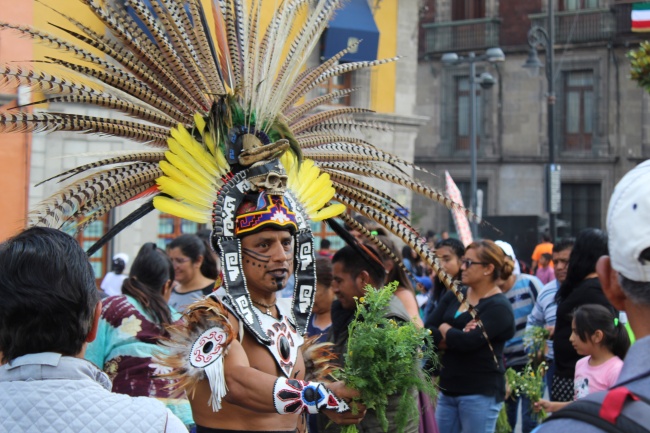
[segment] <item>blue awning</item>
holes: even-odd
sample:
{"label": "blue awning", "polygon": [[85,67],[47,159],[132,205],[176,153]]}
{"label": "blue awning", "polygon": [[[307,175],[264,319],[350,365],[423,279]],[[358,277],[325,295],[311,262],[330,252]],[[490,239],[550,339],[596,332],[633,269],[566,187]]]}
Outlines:
{"label": "blue awning", "polygon": [[346,54],[340,61],[376,61],[380,34],[367,0],[348,0],[341,9],[337,11],[323,35],[322,44],[322,57],[329,58],[356,41],[362,40],[355,50]]}

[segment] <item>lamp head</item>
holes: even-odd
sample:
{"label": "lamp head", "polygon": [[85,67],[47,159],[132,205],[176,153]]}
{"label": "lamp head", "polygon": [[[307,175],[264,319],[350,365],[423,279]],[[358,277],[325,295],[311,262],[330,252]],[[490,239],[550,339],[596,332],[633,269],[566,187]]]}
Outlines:
{"label": "lamp head", "polygon": [[488,72],[484,72],[480,74],[478,81],[482,89],[487,90],[493,87],[496,82],[496,79]]}
{"label": "lamp head", "polygon": [[456,64],[459,60],[459,56],[455,53],[445,53],[441,58],[441,60],[443,64],[448,66]]}
{"label": "lamp head", "polygon": [[539,59],[536,47],[530,47],[528,57],[525,63],[522,67],[526,70],[531,77],[535,77],[539,75],[539,70],[544,66]]}
{"label": "lamp head", "polygon": [[505,60],[505,55],[502,49],[498,47],[494,47],[488,49],[485,54],[487,61],[491,63],[502,62],[506,61]]}

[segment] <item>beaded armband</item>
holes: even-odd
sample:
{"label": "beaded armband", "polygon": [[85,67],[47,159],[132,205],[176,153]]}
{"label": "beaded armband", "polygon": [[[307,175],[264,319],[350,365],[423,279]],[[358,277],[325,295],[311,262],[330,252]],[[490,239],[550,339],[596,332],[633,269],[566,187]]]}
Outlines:
{"label": "beaded armband", "polygon": [[279,414],[300,413],[306,411],[311,414],[315,414],[324,409],[329,409],[336,410],[339,414],[350,409],[346,402],[340,399],[322,383],[318,382],[310,382],[294,379],[278,378],[275,383],[273,395],[275,408]]}

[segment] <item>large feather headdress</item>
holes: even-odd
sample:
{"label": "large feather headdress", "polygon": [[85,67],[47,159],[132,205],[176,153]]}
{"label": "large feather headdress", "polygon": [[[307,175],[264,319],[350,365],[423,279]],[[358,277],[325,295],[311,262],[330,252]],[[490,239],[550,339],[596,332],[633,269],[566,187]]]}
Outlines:
{"label": "large feather headdress", "polygon": [[43,102],[92,105],[128,115],[129,120],[56,112],[0,112],[0,132],[69,131],[115,136],[146,144],[147,148],[105,158],[62,173],[54,177],[73,181],[32,210],[28,223],[80,231],[118,205],[143,196],[146,201],[136,212],[117,224],[101,242],[155,208],[192,221],[211,224],[219,236],[224,237],[224,200],[253,177],[250,171],[269,164],[286,176],[290,199],[305,218],[317,221],[339,216],[346,208],[375,220],[417,251],[454,290],[458,291],[408,220],[397,211],[402,206],[376,186],[378,180],[397,184],[451,208],[462,209],[471,219],[476,217],[435,190],[413,179],[404,169],[418,168],[358,137],[365,129],[388,130],[382,123],[356,120],[354,115],[370,111],[352,107],[323,109],[328,103],[352,91],[340,90],[310,98],[310,91],[332,77],[392,62],[397,58],[364,62],[338,63],[353,45],[317,66],[307,67],[307,59],[342,0],[279,0],[267,27],[262,27],[262,0],[223,0],[126,0],[130,14],[110,0],[80,0],[108,30],[100,33],[71,16],[63,16],[69,24],[57,27],[67,35],[60,37],[40,29],[0,22],[0,29],[15,31],[53,49],[46,58],[47,68],[23,68],[8,64],[0,68],[0,86],[26,86],[45,95]]}

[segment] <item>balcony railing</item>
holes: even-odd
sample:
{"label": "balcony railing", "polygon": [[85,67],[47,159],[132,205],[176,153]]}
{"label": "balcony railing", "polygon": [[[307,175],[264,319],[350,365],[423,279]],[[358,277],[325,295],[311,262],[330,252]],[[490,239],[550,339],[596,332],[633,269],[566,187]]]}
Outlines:
{"label": "balcony railing", "polygon": [[484,18],[480,19],[432,23],[422,24],[425,31],[425,54],[435,54],[453,51],[461,51],[480,50],[492,47],[498,46],[499,38],[499,30],[500,20],[497,18]]}
{"label": "balcony railing", "polygon": [[627,3],[619,2],[612,5],[612,10],[615,18],[616,24],[616,32],[619,37],[628,37],[633,36],[639,38],[646,39],[644,34],[633,33],[631,29],[632,27],[631,13],[633,4]]}
{"label": "balcony railing", "polygon": [[[616,31],[616,22],[615,17],[610,9],[584,9],[573,11],[562,11],[556,12],[555,19],[555,39],[556,43],[566,44],[605,41],[611,39]],[[547,20],[547,14],[529,14],[532,25],[546,28]]]}

